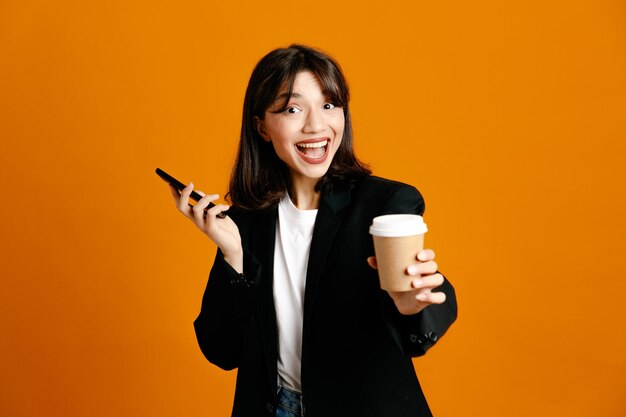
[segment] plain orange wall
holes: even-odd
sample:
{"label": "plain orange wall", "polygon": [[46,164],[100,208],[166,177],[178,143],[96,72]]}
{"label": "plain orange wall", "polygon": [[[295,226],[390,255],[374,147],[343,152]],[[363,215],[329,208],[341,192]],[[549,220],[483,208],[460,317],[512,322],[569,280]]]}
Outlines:
{"label": "plain orange wall", "polygon": [[414,362],[435,415],[439,417],[595,416],[618,417],[626,414],[626,281],[625,250],[626,9],[620,1],[485,1],[285,2],[113,1],[105,2],[4,0],[0,5],[0,115],[2,203],[2,282],[0,296],[0,416],[229,416],[235,377],[206,363],[196,344],[192,324],[199,307],[215,247],[175,210],[166,187],[153,173],[157,165],[209,192],[224,192],[237,141],[244,88],[255,62],[269,50],[296,41],[320,47],[339,59],[350,81],[357,152],[380,175],[415,184],[427,198],[428,245],[437,251],[440,267],[457,287],[461,317],[438,346]]}

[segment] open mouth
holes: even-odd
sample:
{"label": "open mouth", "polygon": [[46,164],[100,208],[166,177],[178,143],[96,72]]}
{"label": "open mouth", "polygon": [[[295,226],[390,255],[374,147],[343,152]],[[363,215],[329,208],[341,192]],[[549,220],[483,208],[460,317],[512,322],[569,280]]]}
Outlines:
{"label": "open mouth", "polygon": [[312,141],[306,141],[297,143],[295,147],[300,157],[309,163],[319,163],[324,162],[328,154],[329,142],[330,142],[327,138],[322,140]]}

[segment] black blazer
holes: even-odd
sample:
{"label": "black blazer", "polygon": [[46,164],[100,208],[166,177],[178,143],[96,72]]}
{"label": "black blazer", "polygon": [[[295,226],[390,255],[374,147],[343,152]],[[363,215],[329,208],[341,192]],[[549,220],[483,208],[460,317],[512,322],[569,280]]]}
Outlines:
{"label": "black blazer", "polygon": [[[438,290],[446,293],[447,301],[441,305],[432,305],[412,317],[400,315],[386,292],[380,289],[377,273],[367,265],[366,258],[375,254],[369,228],[373,218],[380,215],[402,213],[423,214],[424,200],[414,187],[369,175],[356,183],[337,187],[322,196],[312,238],[305,288],[301,375],[304,407],[307,417],[364,416],[432,416],[412,365],[411,357],[424,354],[446,331],[456,318],[457,310],[454,289],[447,280]],[[244,250],[244,279],[227,264],[218,250],[203,299],[201,311],[194,324],[200,348],[209,361],[226,370],[238,368],[237,382],[232,417],[274,416],[277,399],[277,330],[272,288],[275,233],[277,209],[247,212],[231,208],[228,215],[238,224]]]}

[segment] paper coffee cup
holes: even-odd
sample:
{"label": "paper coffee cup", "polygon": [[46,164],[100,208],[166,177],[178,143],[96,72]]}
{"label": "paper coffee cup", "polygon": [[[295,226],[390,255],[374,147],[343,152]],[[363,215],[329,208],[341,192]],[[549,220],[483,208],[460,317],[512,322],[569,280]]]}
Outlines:
{"label": "paper coffee cup", "polygon": [[424,235],[427,231],[427,227],[420,215],[398,214],[381,216],[374,218],[369,230],[373,239],[381,288],[390,291],[407,291],[411,290],[412,277],[407,274],[406,270],[408,266],[416,262],[417,253],[423,249]]}

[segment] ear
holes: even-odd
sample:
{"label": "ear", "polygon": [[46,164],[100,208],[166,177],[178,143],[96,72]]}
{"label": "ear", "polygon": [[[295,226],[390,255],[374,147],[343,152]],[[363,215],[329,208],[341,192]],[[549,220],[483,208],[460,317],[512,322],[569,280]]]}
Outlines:
{"label": "ear", "polygon": [[264,121],[262,120],[257,116],[255,116],[254,119],[257,131],[265,141],[270,142],[271,142],[271,139],[269,135],[265,129]]}

